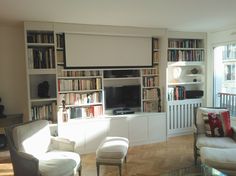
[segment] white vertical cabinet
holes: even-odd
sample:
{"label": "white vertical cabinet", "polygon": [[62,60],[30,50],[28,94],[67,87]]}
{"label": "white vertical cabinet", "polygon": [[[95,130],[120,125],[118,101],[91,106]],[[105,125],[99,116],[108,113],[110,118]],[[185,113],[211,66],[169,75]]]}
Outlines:
{"label": "white vertical cabinet", "polygon": [[159,113],[157,117],[157,115],[150,115],[148,118],[148,131],[149,141],[151,142],[155,142],[166,141],[167,139],[166,135],[167,137],[166,120],[166,113]]}
{"label": "white vertical cabinet", "polygon": [[85,147],[87,152],[92,152],[96,151],[97,148],[103,139],[107,136],[107,132],[109,128],[109,120],[104,118],[102,119],[98,119],[92,120],[94,119],[90,119],[86,120],[88,121],[85,126]]}
{"label": "white vertical cabinet", "polygon": [[129,125],[129,136],[130,144],[133,145],[145,143],[145,142],[148,138],[148,122],[148,118],[145,116],[130,116],[132,117],[128,117]]}
{"label": "white vertical cabinet", "polygon": [[124,137],[129,138],[128,123],[127,117],[121,117],[117,118],[110,118],[109,130],[108,131],[108,136],[113,136]]}

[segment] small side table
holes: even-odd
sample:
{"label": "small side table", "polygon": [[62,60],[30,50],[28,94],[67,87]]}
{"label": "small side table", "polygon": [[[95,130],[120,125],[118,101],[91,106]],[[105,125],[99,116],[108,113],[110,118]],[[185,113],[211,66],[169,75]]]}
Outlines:
{"label": "small side table", "polygon": [[6,146],[6,139],[5,135],[4,128],[15,124],[22,123],[23,121],[23,114],[7,114],[9,115],[5,115],[7,116],[3,118],[0,118],[0,149],[4,149]]}

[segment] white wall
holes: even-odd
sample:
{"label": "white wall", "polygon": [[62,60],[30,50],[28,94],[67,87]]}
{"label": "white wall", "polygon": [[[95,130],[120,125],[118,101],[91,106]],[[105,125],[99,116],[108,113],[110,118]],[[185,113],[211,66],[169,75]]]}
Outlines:
{"label": "white wall", "polygon": [[209,32],[207,35],[208,40],[207,41],[207,81],[207,106],[213,106],[213,83],[214,65],[213,47],[228,43],[232,42],[236,42],[236,26],[230,29],[214,32]]}
{"label": "white wall", "polygon": [[10,25],[1,25],[0,28],[0,96],[2,99],[1,105],[2,103],[5,107],[4,114],[24,113],[24,119],[27,112],[27,91],[26,74],[26,70],[24,54],[24,36],[23,25],[16,25],[8,26]]}

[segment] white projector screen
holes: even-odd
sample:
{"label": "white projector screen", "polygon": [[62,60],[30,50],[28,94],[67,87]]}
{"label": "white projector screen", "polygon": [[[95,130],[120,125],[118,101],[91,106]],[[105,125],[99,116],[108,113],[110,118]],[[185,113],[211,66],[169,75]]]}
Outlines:
{"label": "white projector screen", "polygon": [[125,67],[147,67],[152,66],[152,41],[150,37],[142,37],[120,36],[103,35],[83,34],[65,34],[66,64],[66,68],[97,68],[116,67],[120,68]]}

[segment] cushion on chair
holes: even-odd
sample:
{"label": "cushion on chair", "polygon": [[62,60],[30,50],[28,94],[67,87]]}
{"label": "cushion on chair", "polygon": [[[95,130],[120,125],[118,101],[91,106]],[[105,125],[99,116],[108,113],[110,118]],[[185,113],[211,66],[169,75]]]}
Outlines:
{"label": "cushion on chair", "polygon": [[206,133],[207,136],[214,137],[224,137],[224,132],[221,119],[219,118],[217,114],[213,113],[208,113],[208,121],[210,128],[211,133],[209,134],[210,133]]}
{"label": "cushion on chair", "polygon": [[204,147],[200,149],[201,157],[201,162],[211,167],[221,170],[235,170],[236,166],[236,149],[226,149],[212,148]]}
{"label": "cushion on chair", "polygon": [[223,111],[225,112],[221,112],[219,116],[220,120],[221,120],[224,133],[225,136],[232,137],[233,135],[233,129],[231,127],[230,116],[230,112],[228,111]]}
{"label": "cushion on chair", "polygon": [[200,107],[197,109],[196,122],[196,123],[199,135],[200,134],[205,134],[205,124],[203,116],[204,118],[204,116],[208,116],[208,113],[215,113],[220,114],[218,113],[228,110],[226,109],[218,109],[208,108]]}
{"label": "cushion on chair", "polygon": [[198,148],[205,147],[222,148],[236,148],[236,143],[232,138],[228,137],[208,137],[204,135],[206,134],[202,134],[197,137],[197,141],[196,145]]}
{"label": "cushion on chair", "polygon": [[25,152],[32,155],[36,157],[41,155],[48,151],[51,140],[50,130],[49,128],[48,121],[44,120],[40,120],[38,121],[33,122],[35,123],[30,123],[18,126],[13,129],[13,135],[12,133],[14,143],[17,150],[21,152]]}
{"label": "cushion on chair", "polygon": [[39,160],[39,170],[41,175],[44,176],[56,176],[60,175],[67,176],[71,176],[75,174],[77,170],[80,165],[80,156],[76,153],[72,152],[58,151],[51,151],[47,153],[46,153],[38,158]]}

